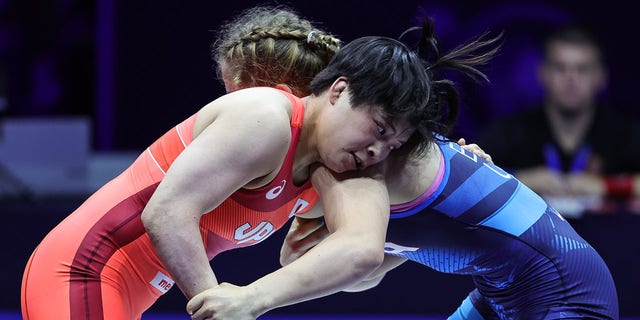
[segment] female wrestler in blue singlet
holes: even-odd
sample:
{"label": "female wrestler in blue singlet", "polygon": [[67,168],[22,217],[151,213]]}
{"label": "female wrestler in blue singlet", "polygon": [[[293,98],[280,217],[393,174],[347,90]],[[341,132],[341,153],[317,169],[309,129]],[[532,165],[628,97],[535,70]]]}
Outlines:
{"label": "female wrestler in blue singlet", "polygon": [[481,315],[485,319],[548,319],[583,318],[614,319],[618,317],[617,295],[611,274],[598,254],[558,213],[527,187],[505,171],[477,157],[454,143],[437,143],[440,161],[438,173],[426,193],[406,204],[393,206],[388,228],[386,253],[403,261],[408,259],[442,272],[471,275],[476,287],[450,319],[473,319],[472,315]]}
{"label": "female wrestler in blue singlet", "polygon": [[[344,291],[360,291],[377,285],[388,271],[409,260],[419,263],[441,272],[471,276],[476,287],[448,319],[618,319],[618,304],[615,286],[609,270],[594,248],[578,235],[568,222],[564,219],[540,197],[507,172],[453,143],[440,141],[434,144],[425,156],[415,161],[398,161],[390,157],[386,162],[386,180],[391,202],[399,205],[392,205],[386,240],[385,260],[381,267],[364,281]],[[326,229],[318,228],[316,221],[296,219],[284,243],[281,260],[285,264],[300,256],[321,238]]]}

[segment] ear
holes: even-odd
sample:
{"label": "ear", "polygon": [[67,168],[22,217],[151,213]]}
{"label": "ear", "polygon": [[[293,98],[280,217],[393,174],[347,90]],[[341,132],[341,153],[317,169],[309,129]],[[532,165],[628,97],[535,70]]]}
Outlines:
{"label": "ear", "polygon": [[342,76],[338,78],[334,81],[334,82],[329,89],[329,100],[332,105],[336,103],[340,97],[340,96],[344,90],[348,87],[348,81],[346,77]]}

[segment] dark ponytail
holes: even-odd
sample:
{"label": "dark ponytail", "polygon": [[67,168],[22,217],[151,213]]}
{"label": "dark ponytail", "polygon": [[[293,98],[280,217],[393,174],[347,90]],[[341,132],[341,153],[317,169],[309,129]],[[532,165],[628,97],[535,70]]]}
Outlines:
{"label": "dark ponytail", "polygon": [[492,38],[487,39],[488,33],[484,33],[470,42],[460,45],[443,56],[440,55],[439,43],[434,31],[434,25],[432,19],[426,19],[420,27],[411,28],[402,33],[401,38],[409,32],[417,30],[422,31],[417,50],[418,55],[422,58],[429,77],[431,81],[431,93],[428,101],[428,105],[425,109],[422,125],[418,126],[418,131],[407,145],[419,144],[425,147],[419,148],[409,148],[421,155],[429,144],[421,144],[417,140],[433,141],[434,139],[447,140],[447,136],[451,131],[456,123],[459,112],[459,95],[454,82],[447,79],[441,79],[437,73],[442,70],[456,70],[467,76],[478,83],[489,82],[488,78],[478,67],[485,65],[492,59],[500,48],[498,41],[502,38],[502,33]]}

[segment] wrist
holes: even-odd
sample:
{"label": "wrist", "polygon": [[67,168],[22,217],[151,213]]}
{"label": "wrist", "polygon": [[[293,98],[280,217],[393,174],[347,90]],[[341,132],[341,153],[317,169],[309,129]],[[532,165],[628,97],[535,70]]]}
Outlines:
{"label": "wrist", "polygon": [[249,301],[252,303],[248,307],[252,310],[251,314],[252,313],[256,318],[269,311],[276,307],[271,299],[272,295],[268,293],[261,293],[258,285],[255,282],[245,286],[244,288],[247,293],[248,297],[243,301]]}
{"label": "wrist", "polygon": [[629,174],[622,174],[620,175],[606,176],[604,179],[605,194],[607,197],[618,198],[627,198],[633,196],[634,192],[634,177]]}

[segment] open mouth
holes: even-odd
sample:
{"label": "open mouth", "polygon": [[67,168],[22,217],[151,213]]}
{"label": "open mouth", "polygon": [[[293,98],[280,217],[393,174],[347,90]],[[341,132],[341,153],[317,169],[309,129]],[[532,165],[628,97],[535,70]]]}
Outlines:
{"label": "open mouth", "polygon": [[351,152],[352,157],[353,156],[355,168],[358,169],[362,169],[363,165],[360,159],[356,156],[355,152]]}

